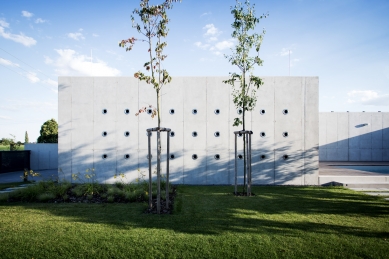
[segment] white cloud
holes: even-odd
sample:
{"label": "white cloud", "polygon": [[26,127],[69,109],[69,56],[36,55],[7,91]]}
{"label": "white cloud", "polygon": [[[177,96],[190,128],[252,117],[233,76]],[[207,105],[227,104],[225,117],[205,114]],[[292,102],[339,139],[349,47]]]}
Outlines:
{"label": "white cloud", "polygon": [[51,79],[46,79],[48,80],[44,80],[43,82],[51,86],[57,87],[58,86],[58,82]]}
{"label": "white cloud", "polygon": [[95,33],[93,33],[92,36],[95,37],[99,37],[99,35]]}
{"label": "white cloud", "polygon": [[202,16],[199,17],[208,16],[206,15],[210,15],[213,13],[209,12],[206,12],[200,15]]}
{"label": "white cloud", "polygon": [[219,39],[216,37],[211,37],[208,39],[211,43],[212,41],[216,41]]}
{"label": "white cloud", "polygon": [[88,56],[82,55],[71,49],[59,49],[55,51],[59,54],[59,56],[56,61],[52,62],[54,66],[57,67],[56,72],[60,75],[75,75],[98,76],[118,76],[121,72],[117,69],[109,66],[104,62],[100,60],[94,58],[95,62],[90,62],[90,57]]}
{"label": "white cloud", "polygon": [[45,60],[44,59],[45,64],[52,64],[53,62],[53,61],[50,57],[44,56]]}
{"label": "white cloud", "polygon": [[37,41],[31,37],[26,36],[22,33],[18,34],[13,34],[5,32],[3,27],[0,26],[0,36],[1,36],[6,39],[7,39],[23,44],[23,45],[28,47],[36,44]]}
{"label": "white cloud", "polygon": [[234,40],[232,39],[228,40],[226,40],[216,43],[215,46],[218,50],[222,50],[230,48],[234,46]]}
{"label": "white cloud", "polygon": [[30,82],[35,83],[39,82],[40,80],[36,75],[36,73],[30,72],[26,74],[26,76]]}
{"label": "white cloud", "polygon": [[9,27],[9,23],[8,23],[4,20],[0,20],[0,27],[8,28]]}
{"label": "white cloud", "polygon": [[286,56],[290,54],[288,53],[292,54],[293,53],[290,49],[284,48],[282,48],[281,52],[278,54],[281,56]]}
{"label": "white cloud", "polygon": [[40,23],[46,23],[47,21],[48,20],[44,20],[40,18],[37,18],[35,21],[35,23],[39,24]]}
{"label": "white cloud", "polygon": [[74,33],[68,33],[68,37],[78,41],[81,39],[84,40],[82,39],[86,39],[85,38],[82,33],[78,32]]}
{"label": "white cloud", "polygon": [[359,103],[367,105],[380,106],[389,106],[389,94],[385,94],[381,95],[378,92],[370,90],[354,90],[347,93],[348,97],[348,103]]}
{"label": "white cloud", "polygon": [[208,36],[215,36],[221,34],[221,31],[214,26],[214,24],[208,24],[202,29],[206,30],[205,34],[203,35],[207,37]]}
{"label": "white cloud", "polygon": [[0,116],[0,120],[11,120],[11,118],[6,116]]}
{"label": "white cloud", "polygon": [[204,44],[200,42],[195,42],[194,45],[200,48],[205,50],[209,48],[211,46],[208,44]]}
{"label": "white cloud", "polygon": [[27,11],[22,11],[22,16],[25,17],[29,18],[33,16],[34,14]]}
{"label": "white cloud", "polygon": [[12,61],[1,58],[0,59],[0,64],[13,67],[19,67],[19,64],[15,63],[12,62]]}

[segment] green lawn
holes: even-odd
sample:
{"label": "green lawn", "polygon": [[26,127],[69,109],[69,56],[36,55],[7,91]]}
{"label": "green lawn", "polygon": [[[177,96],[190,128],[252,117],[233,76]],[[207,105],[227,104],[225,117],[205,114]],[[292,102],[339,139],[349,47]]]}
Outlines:
{"label": "green lawn", "polygon": [[342,188],[286,187],[252,187],[256,197],[236,197],[231,194],[233,187],[217,187],[179,186],[174,215],[156,215],[142,214],[147,204],[82,204],[0,203],[0,258],[7,258],[388,258],[389,238],[389,202],[382,198],[369,196]]}
{"label": "green lawn", "polygon": [[[9,144],[8,146],[0,145],[0,151],[9,151],[10,149]],[[18,151],[20,151],[24,150],[24,145],[21,145],[18,149]]]}

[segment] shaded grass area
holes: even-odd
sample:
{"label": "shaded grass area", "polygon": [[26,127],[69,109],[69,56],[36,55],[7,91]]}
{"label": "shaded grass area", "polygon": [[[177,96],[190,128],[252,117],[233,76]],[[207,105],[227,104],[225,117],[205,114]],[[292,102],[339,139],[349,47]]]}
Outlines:
{"label": "shaded grass area", "polygon": [[387,249],[389,245],[389,203],[382,198],[369,196],[342,188],[286,187],[253,187],[254,197],[235,197],[232,193],[233,187],[178,186],[174,215],[158,215],[144,214],[147,203],[111,204],[83,204],[1,203],[0,208],[0,253],[3,258],[189,258],[387,258]]}
{"label": "shaded grass area", "polygon": [[[0,190],[4,190],[3,189],[16,187],[27,183],[24,182],[14,182],[12,183],[0,183]],[[30,182],[26,182],[28,183]]]}
{"label": "shaded grass area", "polygon": [[[10,151],[10,146],[8,145],[0,145],[0,151]],[[25,150],[24,149],[24,145],[22,145],[16,150],[21,151]]]}

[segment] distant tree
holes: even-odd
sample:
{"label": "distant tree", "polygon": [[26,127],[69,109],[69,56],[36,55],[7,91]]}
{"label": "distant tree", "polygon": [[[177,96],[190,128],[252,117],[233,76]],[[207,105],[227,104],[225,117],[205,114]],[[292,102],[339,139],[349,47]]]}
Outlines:
{"label": "distant tree", "polygon": [[[255,5],[251,6],[248,0],[246,0],[243,4],[237,0],[235,6],[231,8],[231,12],[234,18],[234,22],[231,24],[233,29],[232,37],[238,41],[234,49],[232,49],[232,55],[226,55],[232,65],[238,66],[240,73],[230,73],[230,79],[223,81],[223,82],[232,86],[233,90],[232,94],[234,103],[237,109],[242,109],[241,116],[234,119],[233,126],[237,126],[242,125],[243,130],[246,130],[246,125],[245,118],[246,112],[252,111],[255,107],[257,99],[256,96],[256,92],[263,83],[261,78],[253,75],[252,72],[255,65],[262,66],[263,61],[259,57],[259,52],[265,30],[263,30],[262,34],[255,33],[251,33],[262,18],[266,18],[268,15],[262,15],[257,18],[255,15]],[[246,158],[245,135],[243,135],[244,159],[244,189],[245,191],[246,179]],[[257,55],[253,56],[249,56],[252,50],[256,51]]]}
{"label": "distant tree", "polygon": [[0,144],[5,146],[9,146],[12,141],[12,139],[10,138],[3,138],[0,140]]}
{"label": "distant tree", "polygon": [[17,151],[22,144],[20,141],[16,141],[16,136],[11,134],[9,134],[13,137],[12,138],[9,144],[10,146],[10,151]]}
{"label": "distant tree", "polygon": [[54,120],[56,119],[52,119],[47,121],[41,126],[40,135],[37,140],[38,143],[58,143],[58,123]]}
{"label": "distant tree", "polygon": [[27,131],[25,133],[25,142],[23,143],[29,143],[29,139]]}

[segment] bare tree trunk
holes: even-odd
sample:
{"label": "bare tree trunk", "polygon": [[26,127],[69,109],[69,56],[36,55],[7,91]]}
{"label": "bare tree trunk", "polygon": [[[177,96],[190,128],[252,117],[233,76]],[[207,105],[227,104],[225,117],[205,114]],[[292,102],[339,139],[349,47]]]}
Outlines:
{"label": "bare tree trunk", "polygon": [[[243,190],[243,194],[245,194],[246,190],[246,176],[247,172],[246,167],[246,134],[243,134],[243,148],[244,154],[243,158],[244,160],[244,181]],[[246,104],[247,103],[243,102],[243,115],[242,117],[243,131],[247,130],[245,128],[245,108]],[[245,74],[243,71],[243,76],[242,81],[243,79],[243,85],[242,90],[245,94]]]}
{"label": "bare tree trunk", "polygon": [[160,105],[161,107],[160,98],[160,93],[158,89],[157,91],[157,110],[158,122],[157,141],[157,213],[160,214],[160,210],[161,192],[160,184],[161,180],[161,142],[160,129],[159,131],[161,118],[160,115]]}

